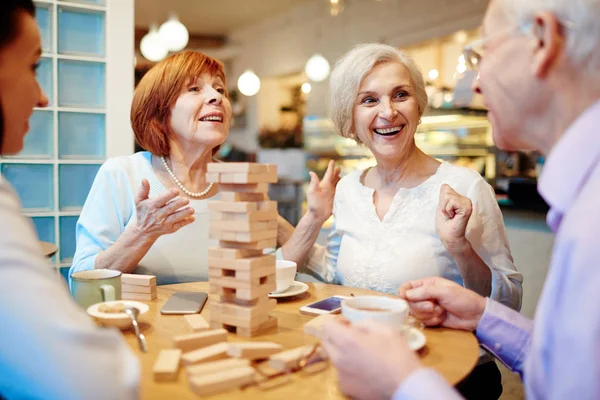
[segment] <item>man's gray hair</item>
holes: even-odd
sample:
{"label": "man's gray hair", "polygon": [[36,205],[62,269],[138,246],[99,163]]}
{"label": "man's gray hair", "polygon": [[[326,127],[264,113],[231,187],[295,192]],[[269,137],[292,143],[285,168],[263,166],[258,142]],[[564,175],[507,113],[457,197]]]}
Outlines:
{"label": "man's gray hair", "polygon": [[361,83],[368,73],[377,65],[388,62],[396,62],[402,64],[408,69],[414,89],[420,115],[424,113],[427,107],[428,101],[424,80],[421,71],[412,58],[402,51],[388,45],[372,43],[359,45],[347,53],[336,63],[330,78],[330,113],[337,132],[343,136],[360,142],[356,134],[351,131],[353,119],[353,110]]}
{"label": "man's gray hair", "polygon": [[520,25],[531,22],[535,13],[543,11],[551,12],[558,18],[566,29],[567,52],[572,63],[581,69],[581,71],[590,77],[598,76],[600,72],[600,0],[500,0],[502,9],[509,19]]}

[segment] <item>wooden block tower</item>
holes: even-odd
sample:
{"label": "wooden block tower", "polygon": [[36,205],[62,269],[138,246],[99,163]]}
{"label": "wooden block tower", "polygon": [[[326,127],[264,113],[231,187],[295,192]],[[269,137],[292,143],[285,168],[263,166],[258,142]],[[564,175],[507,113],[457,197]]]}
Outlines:
{"label": "wooden block tower", "polygon": [[210,292],[220,296],[220,301],[210,303],[210,328],[224,328],[241,336],[250,337],[277,326],[277,319],[268,313],[276,306],[276,300],[268,298],[268,294],[275,289],[275,255],[263,255],[263,249],[276,246],[277,230],[277,202],[267,200],[268,184],[277,182],[277,171],[275,165],[248,163],[209,163],[207,173],[207,181],[220,184],[221,200],[208,202],[211,215],[210,228],[210,238],[219,240],[219,247],[209,249],[208,259]]}

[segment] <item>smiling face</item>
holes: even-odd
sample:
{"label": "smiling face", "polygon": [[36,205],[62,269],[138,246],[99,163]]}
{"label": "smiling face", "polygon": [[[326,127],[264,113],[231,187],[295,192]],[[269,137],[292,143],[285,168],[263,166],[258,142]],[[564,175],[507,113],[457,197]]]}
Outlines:
{"label": "smiling face", "polygon": [[0,153],[5,155],[16,154],[23,148],[23,140],[29,128],[28,121],[35,107],[44,107],[48,104],[48,100],[37,82],[36,73],[37,64],[41,55],[41,45],[40,34],[34,17],[25,12],[20,11],[17,17],[18,21],[17,26],[18,31],[15,39],[0,51],[0,74],[1,102],[3,117],[3,133],[2,146]]}
{"label": "smiling face", "polygon": [[223,80],[220,76],[205,73],[186,85],[171,110],[170,127],[176,140],[183,144],[198,145],[213,148],[221,144],[226,140],[232,115],[230,103]]}
{"label": "smiling face", "polygon": [[411,151],[414,146],[414,134],[417,128],[421,114],[415,94],[415,90],[408,69],[400,63],[394,62],[385,62],[375,66],[363,80],[360,86],[353,110],[353,130],[361,141],[372,151],[376,158],[398,159]]}

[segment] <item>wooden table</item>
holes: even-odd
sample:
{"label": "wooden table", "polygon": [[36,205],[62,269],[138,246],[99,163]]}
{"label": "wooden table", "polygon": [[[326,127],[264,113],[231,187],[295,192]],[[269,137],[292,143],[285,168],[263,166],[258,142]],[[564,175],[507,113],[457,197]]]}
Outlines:
{"label": "wooden table", "polygon": [[[141,391],[141,399],[192,399],[197,397],[188,386],[186,372],[181,368],[177,382],[154,382],[152,374],[152,366],[161,349],[172,348],[172,340],[173,336],[192,332],[182,315],[162,315],[159,310],[172,293],[180,291],[208,291],[208,283],[201,282],[162,286],[158,287],[156,301],[147,302],[151,308],[141,319],[141,329],[148,342],[148,353],[141,353],[138,348],[135,336],[131,330],[123,332],[133,351],[139,354],[142,368]],[[318,342],[315,338],[303,334],[303,327],[312,317],[300,314],[298,310],[300,306],[334,295],[358,295],[375,294],[368,290],[316,283],[309,283],[309,292],[284,301],[280,300],[272,314],[278,318],[278,328],[252,339],[240,338],[231,334],[228,341],[260,340],[280,343],[287,349]],[[479,355],[479,348],[475,336],[468,332],[443,329],[424,329],[428,344],[420,353],[422,364],[436,369],[452,384],[459,382],[474,368]],[[329,367],[325,370],[311,375],[301,371],[293,375],[290,382],[273,389],[265,390],[254,387],[243,390],[230,391],[211,397],[217,399],[243,398],[248,399],[294,399],[298,398],[335,399],[344,398],[339,391],[334,368]],[[210,307],[205,306],[201,314],[208,320]]]}

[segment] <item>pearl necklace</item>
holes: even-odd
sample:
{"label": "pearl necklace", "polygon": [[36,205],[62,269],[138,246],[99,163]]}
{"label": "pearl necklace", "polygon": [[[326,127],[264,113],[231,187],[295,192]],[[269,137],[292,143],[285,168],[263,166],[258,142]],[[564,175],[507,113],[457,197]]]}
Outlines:
{"label": "pearl necklace", "polygon": [[204,196],[210,192],[213,187],[213,183],[210,183],[208,187],[203,191],[198,193],[192,192],[186,189],[177,178],[168,165],[166,161],[164,156],[162,156],[161,159],[164,166],[166,170],[171,177],[175,183],[181,190],[182,192],[191,197],[197,197],[199,198]]}

